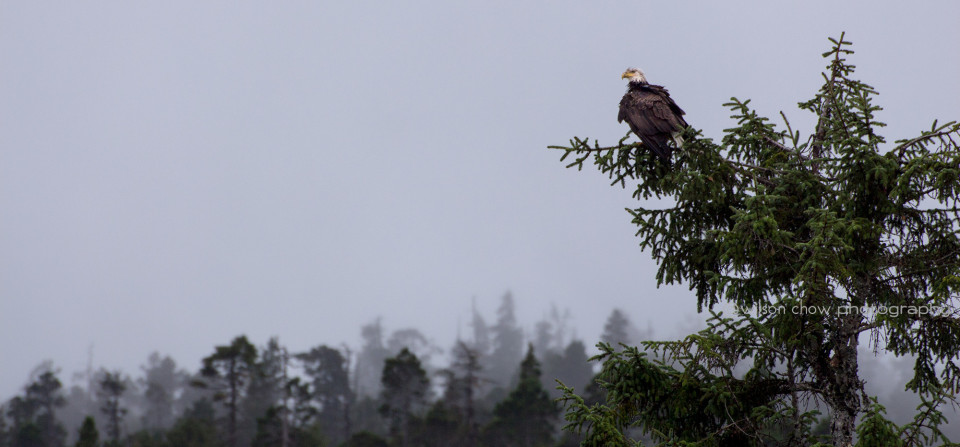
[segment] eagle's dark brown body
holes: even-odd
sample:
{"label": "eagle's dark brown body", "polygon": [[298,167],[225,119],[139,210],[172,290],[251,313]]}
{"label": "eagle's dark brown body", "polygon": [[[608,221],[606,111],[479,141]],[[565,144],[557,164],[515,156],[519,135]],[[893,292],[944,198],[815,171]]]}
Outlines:
{"label": "eagle's dark brown body", "polygon": [[644,82],[630,82],[628,90],[621,100],[618,122],[626,121],[633,132],[638,136],[645,146],[649,148],[665,162],[669,164],[673,148],[670,144],[671,140],[677,141],[674,137],[688,125],[683,118],[684,111],[676,105],[670,97],[666,88]]}

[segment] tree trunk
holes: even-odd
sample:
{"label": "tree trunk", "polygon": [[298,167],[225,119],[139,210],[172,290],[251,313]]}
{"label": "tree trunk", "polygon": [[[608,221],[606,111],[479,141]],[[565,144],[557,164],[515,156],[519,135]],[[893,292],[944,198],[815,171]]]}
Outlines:
{"label": "tree trunk", "polygon": [[831,408],[832,414],[831,426],[832,442],[835,447],[849,447],[853,445],[856,418],[861,408],[862,403],[860,398],[863,384],[858,375],[858,329],[862,318],[859,314],[855,314],[840,316],[835,320],[838,324],[833,345],[833,357],[830,361],[831,370],[828,374],[828,386],[827,401]]}
{"label": "tree trunk", "polygon": [[229,395],[228,445],[231,447],[237,447],[237,414],[239,410],[239,390],[237,364],[237,359],[231,359],[228,378],[229,382],[230,396]]}

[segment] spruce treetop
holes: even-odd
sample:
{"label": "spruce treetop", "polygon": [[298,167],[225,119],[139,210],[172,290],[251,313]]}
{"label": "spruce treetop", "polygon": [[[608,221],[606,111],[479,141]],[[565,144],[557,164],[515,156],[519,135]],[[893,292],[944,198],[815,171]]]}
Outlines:
{"label": "spruce treetop", "polygon": [[[800,135],[781,112],[782,128],[749,107],[750,101],[733,98],[727,104],[736,123],[717,142],[690,127],[671,167],[626,137],[608,148],[574,137],[568,146],[553,146],[579,170],[590,161],[616,185],[633,188],[640,205],[630,211],[641,245],[658,263],[657,284],[687,283],[697,296],[697,310],[712,310],[717,303],[729,302],[741,309],[735,319],[713,313],[708,330],[677,342],[644,343],[644,347],[665,357],[655,361],[637,350],[618,353],[606,345],[599,358],[605,360],[601,381],[608,390],[608,408],[587,410],[573,393],[568,393],[571,427],[590,427],[597,436],[623,436],[624,426],[635,425],[665,442],[746,439],[744,446],[771,440],[773,426],[787,425],[793,444],[810,439],[811,413],[797,403],[805,398],[825,402],[831,413],[831,442],[838,446],[852,442],[856,416],[877,410],[866,397],[856,364],[861,333],[872,336],[874,348],[916,357],[915,372],[907,387],[933,403],[953,399],[960,388],[960,316],[956,304],[960,293],[960,123],[936,123],[918,136],[888,143],[879,131],[886,125],[876,120],[876,89],[854,77],[850,45],[842,34],[823,55],[828,62],[821,89],[798,107],[817,117],[811,135]],[[642,201],[653,197],[672,199],[666,208],[648,208]],[[732,374],[738,363],[751,365],[746,376]],[[676,415],[691,411],[698,415],[683,422]],[[783,312],[757,313],[758,306]],[[927,433],[938,433],[934,423]]]}

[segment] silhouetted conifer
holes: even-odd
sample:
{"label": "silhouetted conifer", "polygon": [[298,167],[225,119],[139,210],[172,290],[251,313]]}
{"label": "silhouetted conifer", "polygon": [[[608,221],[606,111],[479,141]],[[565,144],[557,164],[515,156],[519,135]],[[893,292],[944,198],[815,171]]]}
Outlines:
{"label": "silhouetted conifer", "polygon": [[99,434],[95,424],[94,418],[88,415],[84,420],[80,429],[79,430],[79,435],[78,440],[75,445],[77,447],[99,447]]}
{"label": "silhouetted conifer", "polygon": [[559,410],[556,404],[549,396],[541,383],[541,372],[531,344],[526,356],[520,366],[518,385],[505,399],[497,404],[493,410],[494,418],[484,431],[484,439],[488,445],[527,447],[550,446],[553,442],[554,426]]}
{"label": "silhouetted conifer", "polygon": [[417,357],[405,348],[396,357],[388,358],[385,363],[382,375],[382,388],[380,413],[389,423],[391,436],[400,447],[406,447],[409,443],[410,422],[424,410],[427,402],[429,387],[429,380]]}

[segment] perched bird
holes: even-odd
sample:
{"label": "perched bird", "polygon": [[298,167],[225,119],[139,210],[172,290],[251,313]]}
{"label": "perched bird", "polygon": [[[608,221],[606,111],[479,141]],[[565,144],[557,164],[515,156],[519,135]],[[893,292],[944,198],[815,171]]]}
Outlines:
{"label": "perched bird", "polygon": [[[667,89],[661,86],[649,84],[643,72],[636,68],[628,68],[622,75],[621,79],[628,79],[628,89],[621,101],[618,118],[619,122],[626,121],[633,133],[637,135],[646,147],[651,150],[669,165],[673,149],[681,146],[683,141],[680,135],[687,124],[682,116],[686,113],[676,105],[669,95]],[[673,140],[673,148],[667,143]]]}

